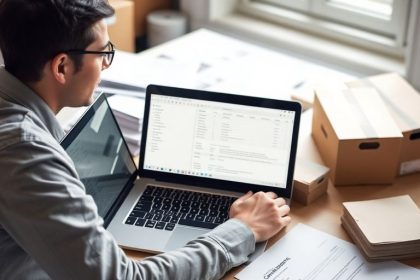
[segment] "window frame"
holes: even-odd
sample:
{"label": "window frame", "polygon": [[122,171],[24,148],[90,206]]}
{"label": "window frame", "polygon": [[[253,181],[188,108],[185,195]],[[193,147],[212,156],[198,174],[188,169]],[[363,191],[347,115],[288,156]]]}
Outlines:
{"label": "window frame", "polygon": [[[408,12],[408,6],[411,2],[408,0],[394,0],[392,6],[392,12],[390,20],[381,19],[376,17],[365,15],[338,7],[333,4],[329,4],[327,0],[315,0],[313,3],[313,12],[316,14],[332,20],[336,20],[360,28],[394,38],[397,43],[401,46],[404,41],[406,22],[404,22],[404,18],[407,18]],[[353,18],[357,14],[357,21]]]}
{"label": "window frame", "polygon": [[[411,0],[393,0],[393,13],[389,22],[383,20],[358,13],[355,21],[355,12],[340,10],[328,3],[328,0],[301,0],[297,1],[283,0],[240,0],[238,8],[241,12],[259,17],[264,19],[308,32],[339,40],[348,43],[373,50],[396,57],[404,57],[405,52],[409,11]],[[325,17],[326,13],[331,13],[333,17]]]}
{"label": "window frame", "polygon": [[292,0],[294,1],[286,0],[263,0],[258,2],[270,3],[269,4],[284,6],[289,8],[294,9],[301,11],[308,11],[309,9],[310,4],[309,0]]}

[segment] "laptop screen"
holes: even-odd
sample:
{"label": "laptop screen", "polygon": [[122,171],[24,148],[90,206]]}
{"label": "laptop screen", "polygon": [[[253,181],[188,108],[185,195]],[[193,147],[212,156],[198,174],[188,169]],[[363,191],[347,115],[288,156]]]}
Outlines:
{"label": "laptop screen", "polygon": [[150,106],[148,133],[144,165],[145,169],[188,175],[283,188],[286,187],[295,112],[291,111],[218,102],[152,94]]}
{"label": "laptop screen", "polygon": [[179,89],[156,86],[152,87],[146,96],[146,113],[145,120],[146,124],[143,128],[143,133],[142,149],[144,156],[140,164],[142,172],[151,172],[169,176],[188,177],[200,180],[219,180],[225,182],[240,183],[271,188],[282,189],[291,188],[291,183],[296,151],[297,131],[300,114],[300,106],[292,102],[264,99],[252,97],[238,96]]}
{"label": "laptop screen", "polygon": [[98,212],[101,217],[105,217],[111,210],[129,182],[133,174],[136,174],[136,167],[133,161],[117,124],[104,95],[100,95],[96,100],[62,141],[61,144],[73,161],[81,180],[85,186],[87,194],[92,196],[98,208]]}

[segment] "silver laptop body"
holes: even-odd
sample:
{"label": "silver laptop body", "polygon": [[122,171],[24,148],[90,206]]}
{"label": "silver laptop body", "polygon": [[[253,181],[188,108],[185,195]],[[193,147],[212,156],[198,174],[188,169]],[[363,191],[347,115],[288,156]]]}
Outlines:
{"label": "silver laptop body", "polygon": [[[150,252],[164,252],[181,247],[198,236],[209,231],[229,217],[215,218],[208,215],[212,211],[202,208],[206,202],[224,200],[227,205],[248,191],[272,191],[290,201],[291,195],[301,109],[299,104],[294,102],[152,85],[146,89],[146,95],[139,164],[137,169],[104,95],[99,96],[61,143],[73,160],[87,191],[94,199],[105,225],[121,247]],[[179,211],[175,204],[171,213],[180,218],[169,218],[163,201],[180,204]],[[197,203],[179,201],[173,197],[188,197],[202,201],[199,209],[192,210]],[[185,219],[188,214],[192,221]],[[189,204],[184,209],[182,203]]]}

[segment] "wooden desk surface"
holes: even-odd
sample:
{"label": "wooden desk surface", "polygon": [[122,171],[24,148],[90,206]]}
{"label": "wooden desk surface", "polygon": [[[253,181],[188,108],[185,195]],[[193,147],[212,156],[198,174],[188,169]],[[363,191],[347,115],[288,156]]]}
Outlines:
{"label": "wooden desk surface", "polygon": [[[408,194],[420,207],[420,173],[417,174],[400,177],[391,185],[365,186],[349,186],[335,187],[329,182],[327,194],[321,197],[308,206],[304,206],[301,204],[293,201],[291,204],[291,213],[292,221],[290,225],[279,233],[269,240],[268,247],[272,246],[279,239],[289,231],[298,223],[303,223],[347,241],[351,240],[341,225],[340,218],[342,214],[342,202],[373,199]],[[310,135],[310,128],[312,116],[311,110],[302,114],[302,122],[299,139],[298,158],[300,157],[322,163],[322,160]],[[129,256],[138,260],[151,255],[146,253],[128,250],[124,250]],[[403,260],[403,263],[420,269],[420,258]],[[233,269],[226,274],[224,279],[234,279],[234,277],[244,266],[240,266]]]}

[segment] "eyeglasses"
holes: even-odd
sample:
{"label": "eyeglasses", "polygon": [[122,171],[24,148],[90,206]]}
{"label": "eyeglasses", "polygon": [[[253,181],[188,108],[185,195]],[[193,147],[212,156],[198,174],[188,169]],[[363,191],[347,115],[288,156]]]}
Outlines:
{"label": "eyeglasses", "polygon": [[76,49],[68,50],[64,51],[64,53],[73,54],[99,54],[103,56],[104,58],[104,63],[106,68],[108,68],[112,63],[115,53],[115,49],[113,44],[111,43],[113,42],[109,42],[107,46],[110,50],[108,51],[94,51],[80,50]]}

